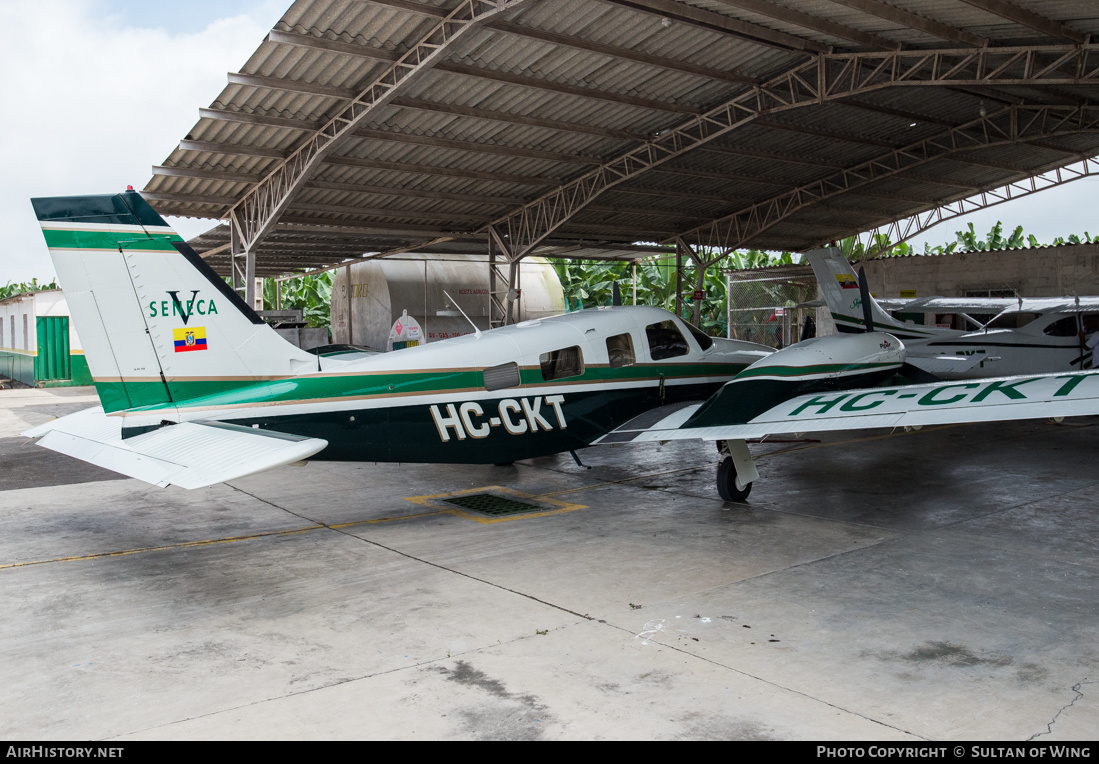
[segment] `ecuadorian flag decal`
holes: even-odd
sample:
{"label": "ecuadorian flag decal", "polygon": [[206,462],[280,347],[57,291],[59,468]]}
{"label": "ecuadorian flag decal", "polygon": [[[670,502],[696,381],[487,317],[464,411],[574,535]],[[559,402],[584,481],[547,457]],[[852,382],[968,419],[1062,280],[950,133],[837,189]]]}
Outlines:
{"label": "ecuadorian flag decal", "polygon": [[207,350],[207,342],[204,327],[185,327],[173,329],[174,337],[174,346],[175,352],[183,352]]}
{"label": "ecuadorian flag decal", "polygon": [[849,274],[836,274],[835,276],[839,285],[843,289],[851,288],[858,289],[858,284],[855,278]]}

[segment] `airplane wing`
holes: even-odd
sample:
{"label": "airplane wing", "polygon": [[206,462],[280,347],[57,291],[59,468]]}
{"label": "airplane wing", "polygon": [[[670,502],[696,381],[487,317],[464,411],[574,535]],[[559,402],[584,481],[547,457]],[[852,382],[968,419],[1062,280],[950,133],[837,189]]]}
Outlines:
{"label": "airplane wing", "polygon": [[190,489],[211,485],[302,460],[317,453],[328,445],[326,440],[290,435],[217,422],[188,422],[170,425],[126,439],[122,438],[121,418],[108,416],[97,407],[54,420],[22,433],[26,437],[40,437],[38,445],[161,487],[171,484]]}
{"label": "airplane wing", "polygon": [[1020,298],[941,297],[935,296],[915,299],[893,298],[875,298],[880,307],[892,312],[921,313],[999,313],[1005,310],[1041,311],[1056,310],[1067,313],[1082,311],[1099,311],[1099,297],[1078,297],[1034,298]]}
{"label": "airplane wing", "polygon": [[1099,414],[1099,370],[1067,373],[849,390],[807,394],[790,398],[747,417],[739,413],[752,409],[742,396],[759,394],[733,380],[701,406],[674,411],[641,428],[635,419],[601,439],[595,444],[676,440],[681,439],[740,440],[777,434],[920,426]]}
{"label": "airplane wing", "polygon": [[913,299],[876,298],[879,305],[886,310],[910,313],[998,313],[1004,310],[1019,307],[1019,301],[1014,298],[959,298],[929,297]]}

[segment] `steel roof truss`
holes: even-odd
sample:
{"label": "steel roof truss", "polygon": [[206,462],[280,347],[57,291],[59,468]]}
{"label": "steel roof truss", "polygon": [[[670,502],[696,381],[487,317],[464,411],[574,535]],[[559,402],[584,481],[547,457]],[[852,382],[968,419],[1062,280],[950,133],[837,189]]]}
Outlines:
{"label": "steel roof truss", "polygon": [[890,177],[956,152],[1026,141],[1058,134],[1099,130],[1099,108],[1041,106],[1029,107],[1014,106],[1003,108],[989,115],[873,159],[777,196],[682,234],[686,238],[724,249],[734,249],[743,246],[768,229],[802,209],[817,202]]}
{"label": "steel roof truss", "polygon": [[320,162],[353,134],[355,130],[387,104],[398,94],[438,63],[468,36],[471,31],[499,15],[513,11],[531,0],[463,0],[445,18],[433,24],[429,31],[356,98],[349,102],[331,119],[244,197],[231,211],[231,220],[245,250],[253,248],[274,226],[283,210]]}
{"label": "steel roof truss", "polygon": [[1099,158],[1088,157],[1071,164],[1040,173],[1017,181],[933,208],[901,220],[894,220],[876,226],[858,235],[858,240],[864,244],[864,251],[868,251],[867,243],[885,240],[890,241],[891,246],[874,254],[883,254],[899,244],[907,241],[944,221],[1032,194],[1079,179],[1099,175]]}
{"label": "steel roof truss", "polygon": [[[509,258],[520,259],[599,194],[766,114],[775,113],[896,86],[935,86],[959,84],[1073,84],[1099,80],[1099,62],[1088,63],[1088,57],[1099,45],[1057,46],[1022,46],[984,50],[903,51],[822,55],[798,65],[783,74],[667,131],[486,226],[496,234]],[[904,151],[892,151],[885,158],[860,165],[863,170],[880,166],[891,172],[907,164]],[[764,209],[791,206],[788,196],[781,205],[773,199],[745,212],[754,218]],[[986,140],[960,141],[960,128],[946,132],[968,147],[986,144]],[[969,124],[996,131],[1001,128],[982,119]],[[857,171],[840,175],[864,182],[869,181]],[[792,193],[802,196],[813,195],[805,186]],[[913,145],[936,147],[931,138]],[[769,221],[776,212],[762,216]],[[723,243],[729,236],[717,235]]]}

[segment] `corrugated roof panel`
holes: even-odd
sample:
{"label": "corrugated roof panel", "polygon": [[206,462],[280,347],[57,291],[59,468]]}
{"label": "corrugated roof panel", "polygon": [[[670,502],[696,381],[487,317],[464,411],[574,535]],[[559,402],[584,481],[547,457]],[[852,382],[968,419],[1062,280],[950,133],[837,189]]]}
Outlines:
{"label": "corrugated roof panel", "polygon": [[[670,0],[674,18],[617,3],[586,0],[535,0],[469,36],[434,70],[400,92],[397,103],[373,112],[360,128],[366,132],[333,149],[290,203],[293,220],[376,222],[379,229],[406,228],[405,236],[426,236],[456,227],[469,231],[553,189],[665,131],[688,123],[691,113],[723,103],[749,86],[704,73],[706,69],[768,79],[807,59],[807,54],[781,48],[782,40],[854,50],[892,40],[923,47],[967,47],[836,0],[774,0],[775,17],[722,0]],[[1094,86],[897,87],[859,94],[852,104],[809,104],[764,116],[602,193],[549,238],[563,243],[573,236],[621,238],[623,228],[650,239],[744,209],[876,158],[1021,99],[1035,104],[1087,102],[1099,95],[1096,85]],[[346,97],[366,85],[433,25],[438,14],[414,12],[412,4],[342,0],[297,0],[211,105],[239,115],[231,119],[200,118],[185,138],[192,149],[173,148],[162,165],[205,177],[154,176],[147,187],[159,209],[184,214],[219,214],[254,186],[243,181],[268,174],[322,122],[346,106]],[[1032,168],[1038,170],[1099,151],[1099,136],[1093,131],[958,153],[951,159],[935,159],[795,213],[759,235],[753,242],[783,244],[828,235],[828,224],[874,222],[947,200]],[[1065,43],[1063,39],[953,0],[888,0],[893,6],[999,43]],[[1099,30],[1099,5],[1078,0],[1031,0],[1024,7],[1080,31]],[[698,8],[789,35],[768,46],[688,19]],[[342,231],[341,248],[355,238],[388,247],[399,239],[356,225]],[[782,7],[820,19],[821,23],[782,19]],[[425,10],[453,8],[452,0],[423,0]],[[859,37],[858,31],[878,35],[877,41]],[[284,248],[295,235],[281,233]],[[848,27],[836,32],[825,21]]]}
{"label": "corrugated roof panel", "polygon": [[[888,49],[887,45],[869,45],[862,40],[838,33],[828,26],[828,21],[844,27],[853,34],[863,33],[878,36],[881,24],[866,24],[866,15],[853,12],[846,13],[834,6],[830,9],[818,9],[817,13],[800,5],[797,9],[792,9],[808,18],[798,15],[798,21],[789,21],[779,17],[787,6],[777,3],[771,3],[778,8],[775,15],[768,15],[717,0],[693,0],[692,4],[701,8],[769,29],[811,40],[841,49],[860,50]],[[884,41],[889,42],[887,36]]]}

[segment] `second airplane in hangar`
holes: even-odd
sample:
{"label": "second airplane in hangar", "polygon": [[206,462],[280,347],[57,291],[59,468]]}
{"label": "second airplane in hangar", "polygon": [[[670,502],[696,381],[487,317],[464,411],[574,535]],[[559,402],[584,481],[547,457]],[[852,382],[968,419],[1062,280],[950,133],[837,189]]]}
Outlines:
{"label": "second airplane in hangar", "polygon": [[[908,351],[908,363],[943,379],[965,379],[1095,368],[1093,336],[1099,336],[1099,297],[1022,299],[1008,298],[950,298],[935,297],[909,300],[870,300],[874,324],[903,341]],[[806,253],[828,308],[840,332],[863,332],[865,327],[857,278],[849,262],[835,248]],[[969,325],[967,329],[941,328],[896,320],[883,308],[908,313],[961,315]],[[975,320],[970,314],[994,314],[984,322]]]}

